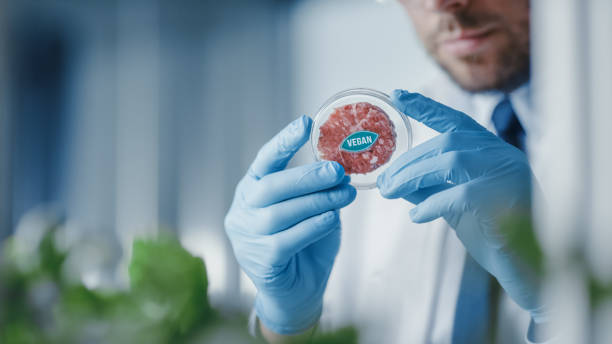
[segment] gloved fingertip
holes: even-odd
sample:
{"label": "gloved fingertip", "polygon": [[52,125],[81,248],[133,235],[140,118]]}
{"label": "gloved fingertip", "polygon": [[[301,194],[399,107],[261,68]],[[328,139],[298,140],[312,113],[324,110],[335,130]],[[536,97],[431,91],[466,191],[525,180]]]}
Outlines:
{"label": "gloved fingertip", "polygon": [[385,173],[382,174],[377,177],[377,186],[382,197],[388,199],[397,198],[392,192],[392,188],[390,185],[389,179],[387,177]]}
{"label": "gloved fingertip", "polygon": [[422,211],[422,209],[419,209],[419,206],[414,207],[409,213],[410,216],[413,223],[420,224],[429,222],[434,220],[438,217],[434,217],[430,214],[428,214]]}
{"label": "gloved fingertip", "polygon": [[419,223],[420,218],[418,212],[419,212],[418,207],[419,206],[416,206],[409,211],[409,215],[411,219],[414,223]]}
{"label": "gloved fingertip", "polygon": [[394,89],[391,94],[391,98],[393,101],[398,100],[399,100],[406,91],[401,89]]}
{"label": "gloved fingertip", "polygon": [[405,90],[397,89],[392,92],[391,99],[392,103],[399,111],[405,115],[412,117],[408,111],[411,105],[410,105],[414,98],[420,95],[417,93],[412,93]]}
{"label": "gloved fingertip", "polygon": [[282,131],[276,136],[276,151],[271,154],[279,154],[285,156],[291,152],[291,156],[307,141],[310,133],[310,119],[306,116],[301,116],[294,120]]}
{"label": "gloved fingertip", "polygon": [[344,176],[345,173],[344,168],[342,165],[335,161],[330,161],[327,163],[331,173],[332,173],[339,177],[342,176]]}
{"label": "gloved fingertip", "polygon": [[310,131],[310,127],[312,124],[312,120],[309,116],[305,115],[301,115],[300,118],[301,122],[302,120],[303,127],[307,129],[307,131]]}
{"label": "gloved fingertip", "polygon": [[378,188],[382,191],[385,187],[386,177],[384,172],[377,177],[376,184]]}
{"label": "gloved fingertip", "polygon": [[322,224],[329,224],[334,222],[338,220],[339,216],[338,212],[336,210],[332,210],[324,213],[320,215],[320,220]]}
{"label": "gloved fingertip", "polygon": [[293,134],[298,134],[303,133],[308,126],[308,117],[304,115],[302,115],[290,123],[289,127],[289,131]]}
{"label": "gloved fingertip", "polygon": [[349,203],[353,201],[356,197],[357,193],[357,191],[355,187],[351,185],[348,185],[349,191],[349,198],[350,202]]}
{"label": "gloved fingertip", "polygon": [[409,100],[418,95],[418,93],[413,93],[405,90],[399,89],[397,89],[392,92],[390,99],[391,98],[393,104],[399,107],[405,102]]}

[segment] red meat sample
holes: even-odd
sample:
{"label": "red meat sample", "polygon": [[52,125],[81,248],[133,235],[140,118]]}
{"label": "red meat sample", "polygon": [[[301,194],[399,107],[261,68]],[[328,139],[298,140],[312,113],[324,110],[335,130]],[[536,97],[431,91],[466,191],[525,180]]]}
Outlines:
{"label": "red meat sample", "polygon": [[[360,103],[349,104],[335,109],[324,124],[320,126],[320,134],[317,146],[320,156],[324,160],[336,161],[343,166],[347,174],[364,174],[372,171],[385,164],[390,158],[396,148],[396,136],[395,127],[385,112],[379,108],[367,102],[358,102]],[[360,131],[369,131],[379,134],[378,138],[371,147],[364,151],[356,152],[351,152],[339,149],[343,141],[350,134]]]}

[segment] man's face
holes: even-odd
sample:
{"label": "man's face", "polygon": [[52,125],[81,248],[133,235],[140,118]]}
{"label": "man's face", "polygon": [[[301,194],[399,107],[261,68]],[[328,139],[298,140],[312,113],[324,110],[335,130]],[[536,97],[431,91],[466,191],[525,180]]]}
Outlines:
{"label": "man's face", "polygon": [[429,53],[438,63],[464,89],[474,92],[492,90],[511,91],[529,79],[530,68],[529,49],[529,0],[400,0],[411,18],[417,32]]}

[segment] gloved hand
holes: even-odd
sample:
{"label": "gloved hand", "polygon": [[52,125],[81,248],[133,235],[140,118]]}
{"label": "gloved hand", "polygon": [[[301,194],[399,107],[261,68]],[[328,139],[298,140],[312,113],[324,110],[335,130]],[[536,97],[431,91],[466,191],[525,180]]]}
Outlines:
{"label": "gloved hand", "polygon": [[268,330],[281,334],[291,334],[303,331],[313,326],[321,315],[323,294],[340,244],[340,230],[339,209],[351,203],[356,195],[356,190],[351,186],[342,166],[335,162],[319,162],[290,169],[285,169],[288,162],[299,148],[308,140],[312,121],[309,117],[303,116],[293,122],[262,147],[247,173],[237,186],[233,203],[225,219],[225,228],[233,247],[238,262],[257,288],[255,307],[258,318]]}
{"label": "gloved hand", "polygon": [[436,102],[419,94],[396,90],[392,96],[393,104],[405,114],[442,134],[402,154],[378,179],[377,184],[382,196],[388,198],[403,198],[416,205],[409,213],[414,223],[424,223],[442,217],[455,229],[457,235],[473,258],[490,273],[495,276],[506,291],[521,307],[529,311],[536,322],[545,320],[546,312],[538,296],[539,282],[534,269],[523,259],[509,242],[513,234],[500,229],[501,222],[513,216],[529,216],[531,207],[532,174],[526,155],[521,151],[485,129],[467,115]]}

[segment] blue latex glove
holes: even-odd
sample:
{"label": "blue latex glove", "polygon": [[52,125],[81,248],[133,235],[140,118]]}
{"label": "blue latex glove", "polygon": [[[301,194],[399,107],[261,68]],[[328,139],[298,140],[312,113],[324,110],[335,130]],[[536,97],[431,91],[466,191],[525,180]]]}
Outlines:
{"label": "blue latex glove", "polygon": [[339,209],[351,203],[356,195],[356,190],[351,186],[342,166],[335,162],[319,162],[290,169],[284,169],[297,150],[308,140],[312,121],[309,117],[303,116],[293,122],[262,147],[247,173],[238,184],[233,202],[225,220],[225,227],[239,264],[252,281],[258,290],[255,307],[258,318],[269,330],[281,334],[292,334],[306,330],[316,323],[321,313],[323,295],[340,243],[340,230]]}
{"label": "blue latex glove", "polygon": [[512,216],[529,216],[531,207],[532,174],[526,155],[521,151],[485,129],[467,115],[436,102],[419,94],[396,90],[391,97],[394,105],[406,115],[441,133],[441,134],[403,154],[378,178],[377,183],[382,196],[388,198],[403,198],[416,205],[409,213],[414,223],[424,223],[443,217],[456,231],[457,235],[473,258],[490,273],[495,276],[506,291],[521,307],[531,312],[532,318],[537,322],[545,322],[546,312],[538,297],[539,281],[533,268],[528,265],[508,243],[511,235],[516,234],[500,230],[500,223]]}

